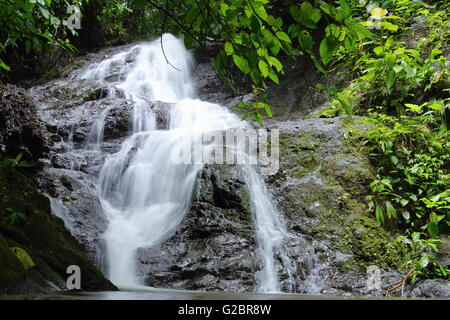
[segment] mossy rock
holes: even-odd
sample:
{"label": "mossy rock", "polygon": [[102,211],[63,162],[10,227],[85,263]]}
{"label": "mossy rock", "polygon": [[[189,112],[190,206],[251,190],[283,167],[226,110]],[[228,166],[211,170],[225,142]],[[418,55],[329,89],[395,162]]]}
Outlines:
{"label": "mossy rock", "polygon": [[[323,120],[312,119],[308,120],[315,125],[300,123],[301,130],[280,133],[280,173],[269,180],[277,189],[273,191],[280,197],[280,209],[293,226],[302,233],[324,242],[338,252],[351,255],[352,260],[336,262],[345,272],[366,267],[373,264],[383,268],[399,269],[402,263],[402,249],[392,241],[394,237],[391,231],[386,230],[376,222],[374,215],[368,208],[366,197],[371,194],[370,183],[375,178],[375,172],[362,146],[363,139],[357,138],[369,127],[361,117],[341,118],[342,127],[335,126],[333,130],[327,128],[312,132],[303,131],[312,129]],[[346,130],[350,127],[359,134],[350,135],[346,140],[339,130]]]}
{"label": "mossy rock", "polygon": [[[25,291],[51,289],[49,282],[54,287],[64,288],[67,275],[66,270],[69,265],[78,265],[82,271],[82,289],[87,290],[99,289],[108,290],[116,289],[86,257],[85,248],[80,244],[76,240],[65,227],[64,222],[52,214],[48,198],[39,192],[30,178],[24,173],[12,168],[0,168],[0,208],[10,208],[10,211],[0,210],[0,292],[10,292],[19,293]],[[25,218],[12,223],[8,218],[12,211],[20,214]]]}
{"label": "mossy rock", "polygon": [[7,289],[14,284],[24,280],[26,277],[26,271],[18,258],[14,254],[10,249],[5,239],[4,239],[0,233],[0,292]]}

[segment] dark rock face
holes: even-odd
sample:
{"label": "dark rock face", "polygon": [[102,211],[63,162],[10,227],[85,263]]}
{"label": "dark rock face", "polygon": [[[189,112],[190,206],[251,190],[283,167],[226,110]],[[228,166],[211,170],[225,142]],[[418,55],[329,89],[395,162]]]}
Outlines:
{"label": "dark rock face", "polygon": [[257,270],[255,254],[255,242],[252,218],[248,196],[241,172],[237,167],[213,165],[205,167],[199,175],[192,202],[192,206],[175,234],[158,248],[147,250],[141,249],[140,258],[142,272],[146,277],[146,283],[151,286],[213,291],[250,292],[254,290],[256,285],[254,275]]}
{"label": "dark rock face", "polygon": [[[62,220],[51,214],[49,199],[37,191],[31,179],[14,169],[2,168],[0,172],[0,204],[2,208],[9,208],[0,214],[0,293],[15,294],[41,293],[56,289],[66,290],[67,268],[72,265],[78,265],[81,270],[81,289],[86,290],[116,290],[115,286],[105,279],[101,273],[86,256],[85,250],[66,229]],[[11,218],[20,214],[21,219]],[[13,249],[17,251],[22,254],[15,253]]]}
{"label": "dark rock face", "polygon": [[25,90],[12,85],[7,84],[0,88],[0,151],[14,157],[23,152],[25,156],[28,160],[36,160],[42,156],[48,149],[50,144],[48,134],[45,127],[37,114],[36,106],[30,98]]}

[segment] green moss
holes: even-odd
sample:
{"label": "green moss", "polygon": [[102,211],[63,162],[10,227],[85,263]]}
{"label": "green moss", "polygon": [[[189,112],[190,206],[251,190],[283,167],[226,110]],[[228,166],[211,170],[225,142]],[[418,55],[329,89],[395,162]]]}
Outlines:
{"label": "green moss", "polygon": [[314,115],[314,117],[319,118],[333,118],[342,115],[343,111],[334,104],[329,104]]}
{"label": "green moss", "polygon": [[[291,218],[296,215],[303,215],[308,218],[301,226],[302,233],[313,235],[315,239],[327,241],[334,249],[346,254],[351,254],[354,258],[342,264],[341,267],[346,270],[363,268],[373,264],[383,267],[399,268],[402,261],[401,256],[401,248],[391,242],[391,234],[378,225],[372,213],[368,209],[365,197],[371,192],[369,186],[374,177],[374,170],[357,135],[351,135],[340,145],[332,150],[323,148],[326,137],[319,135],[299,132],[294,134],[280,134],[281,169],[285,176],[280,175],[280,179],[294,178],[299,179],[314,171],[315,180],[310,183],[301,183],[298,188],[294,187],[285,190],[284,213]],[[361,134],[367,130],[367,125],[363,118],[355,117],[341,118],[345,129],[350,127]]]}
{"label": "green moss", "polygon": [[19,247],[12,247],[11,250],[18,259],[19,259],[23,266],[25,270],[27,270],[31,268],[36,266],[36,265],[32,259],[27,252],[27,251]]}
{"label": "green moss", "polygon": [[8,288],[12,285],[26,278],[26,272],[22,264],[17,257],[13,254],[4,238],[0,235],[0,292]]}
{"label": "green moss", "polygon": [[[85,255],[84,249],[66,229],[62,220],[52,214],[48,198],[42,194],[38,192],[31,179],[18,170],[10,168],[0,168],[0,208],[9,208],[9,211],[0,209],[0,292],[4,292],[25,278],[40,287],[45,288],[49,286],[49,282],[57,286],[63,286],[67,277],[66,270],[69,265],[79,265],[83,273],[82,285],[84,289],[108,287],[109,283],[105,280],[97,268],[89,261]],[[11,211],[21,213],[26,218],[13,224],[7,219]]]}

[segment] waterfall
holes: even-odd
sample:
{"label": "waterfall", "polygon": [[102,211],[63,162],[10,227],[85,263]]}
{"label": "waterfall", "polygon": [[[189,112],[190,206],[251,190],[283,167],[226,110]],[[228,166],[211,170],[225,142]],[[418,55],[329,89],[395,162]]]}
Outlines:
{"label": "waterfall", "polygon": [[[119,91],[134,102],[132,126],[127,139],[122,143],[119,151],[107,157],[99,176],[97,187],[102,208],[109,222],[108,227],[103,235],[106,245],[106,257],[108,268],[108,276],[112,282],[119,286],[141,285],[135,268],[137,248],[149,248],[160,244],[173,234],[188,211],[197,175],[204,164],[176,164],[169,160],[171,152],[176,149],[182,149],[195,138],[211,131],[250,127],[247,123],[223,106],[195,99],[195,89],[191,74],[193,67],[193,59],[180,40],[166,33],[163,37],[165,56],[158,41],[137,45],[129,50],[115,55],[97,64],[91,65],[81,78],[102,81],[107,85],[107,70],[118,69],[120,74],[113,86],[109,85],[109,96],[114,97]],[[257,255],[261,262],[261,268],[257,275],[258,292],[276,292],[280,290],[275,255],[288,235],[261,177],[253,166],[246,165],[242,167],[251,199],[258,247]],[[160,101],[172,104],[169,117],[170,121],[168,130],[157,129],[155,116],[148,106],[148,101]],[[101,152],[104,119],[109,110],[105,110],[93,125],[87,147],[91,152]],[[127,59],[131,55],[136,55],[134,64],[127,63]]]}

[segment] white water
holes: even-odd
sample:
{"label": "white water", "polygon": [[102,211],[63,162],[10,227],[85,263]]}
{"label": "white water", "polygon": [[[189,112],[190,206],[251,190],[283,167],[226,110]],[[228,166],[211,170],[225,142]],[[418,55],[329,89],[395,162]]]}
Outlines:
{"label": "white water", "polygon": [[[103,236],[106,243],[106,254],[109,279],[118,286],[126,287],[142,284],[136,275],[136,252],[138,248],[148,248],[160,244],[174,233],[188,210],[197,174],[204,165],[176,165],[170,159],[171,151],[192,142],[192,138],[207,132],[249,126],[225,107],[195,99],[194,83],[191,78],[193,59],[180,40],[166,33],[163,37],[167,58],[179,71],[168,64],[160,46],[160,41],[137,45],[128,51],[120,53],[90,68],[82,78],[104,81],[110,69],[120,69],[120,80],[113,85],[123,91],[126,97],[135,102],[131,134],[122,145],[120,151],[107,158],[99,177],[98,190],[102,207],[109,220],[109,226]],[[253,206],[253,215],[258,243],[258,256],[261,261],[261,268],[257,275],[258,292],[276,292],[280,290],[275,255],[288,235],[261,178],[254,167],[248,165],[243,167]],[[170,112],[170,130],[156,130],[155,118],[146,101],[159,101],[175,103]],[[109,109],[105,111],[92,128],[88,148],[100,152],[103,134],[103,121]],[[130,66],[126,58],[138,49],[135,63]],[[114,90],[110,90],[110,98],[116,94]]]}

